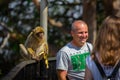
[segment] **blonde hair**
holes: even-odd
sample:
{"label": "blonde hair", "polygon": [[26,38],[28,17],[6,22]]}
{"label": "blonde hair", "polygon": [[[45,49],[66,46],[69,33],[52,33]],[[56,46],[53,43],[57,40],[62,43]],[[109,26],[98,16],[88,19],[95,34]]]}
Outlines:
{"label": "blonde hair", "polygon": [[114,66],[116,63],[120,58],[120,17],[117,17],[112,15],[110,16],[109,16],[104,20],[100,29],[96,40],[95,43],[92,55],[93,58],[93,60],[96,53],[97,52],[98,52],[99,58],[101,63],[105,65]]}

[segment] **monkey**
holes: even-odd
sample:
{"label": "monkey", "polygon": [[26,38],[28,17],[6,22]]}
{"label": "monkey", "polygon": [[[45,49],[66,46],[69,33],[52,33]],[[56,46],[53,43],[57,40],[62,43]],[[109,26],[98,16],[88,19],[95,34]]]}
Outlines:
{"label": "monkey", "polygon": [[19,44],[21,51],[22,52],[20,52],[23,57],[25,60],[29,60],[34,59],[38,61],[42,59],[45,59],[46,68],[48,68],[48,58],[47,60],[48,52],[48,44],[46,39],[45,38],[45,33],[43,27],[39,26],[36,27],[31,31],[26,40],[24,46],[23,44]]}

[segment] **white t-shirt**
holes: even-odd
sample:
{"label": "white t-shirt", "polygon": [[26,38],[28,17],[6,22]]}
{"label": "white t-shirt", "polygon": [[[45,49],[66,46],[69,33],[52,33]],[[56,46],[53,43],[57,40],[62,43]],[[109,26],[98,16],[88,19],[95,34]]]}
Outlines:
{"label": "white t-shirt", "polygon": [[70,80],[83,80],[84,78],[85,73],[86,57],[90,54],[90,50],[91,51],[93,47],[92,48],[92,44],[88,43],[86,43],[81,47],[79,48],[74,46],[70,43],[69,43],[66,45],[60,50],[59,51],[57,54],[56,61],[56,69],[67,70],[68,74],[67,75],[69,79]]}

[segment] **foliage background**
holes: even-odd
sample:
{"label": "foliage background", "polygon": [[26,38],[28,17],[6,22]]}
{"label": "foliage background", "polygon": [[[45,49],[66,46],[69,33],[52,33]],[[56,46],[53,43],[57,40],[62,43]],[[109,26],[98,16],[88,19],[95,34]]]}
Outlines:
{"label": "foliage background", "polygon": [[[19,59],[21,58],[19,52],[19,44],[25,42],[26,38],[32,29],[40,25],[40,13],[36,6],[35,5],[32,0],[1,0],[0,3],[0,77],[1,77],[8,73],[15,65],[19,63]],[[71,37],[69,33],[70,31],[71,24],[74,20],[81,19],[82,19],[83,11],[83,5],[82,0],[48,0],[48,40],[50,52],[49,53],[50,55],[48,56],[55,56],[57,51],[68,42],[71,40]],[[98,24],[97,31],[99,28],[99,26],[105,16],[103,4],[101,0],[97,0],[97,15],[96,19]],[[53,23],[54,22],[56,23]]]}

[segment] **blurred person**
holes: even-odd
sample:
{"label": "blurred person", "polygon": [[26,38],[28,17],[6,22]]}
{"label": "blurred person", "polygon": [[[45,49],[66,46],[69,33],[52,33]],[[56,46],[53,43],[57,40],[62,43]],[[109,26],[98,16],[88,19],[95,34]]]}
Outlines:
{"label": "blurred person", "polygon": [[97,37],[93,48],[93,53],[92,51],[91,55],[86,58],[86,65],[85,76],[85,80],[120,80],[120,17],[117,17],[113,15],[109,16],[103,21],[103,22],[101,26]]}
{"label": "blurred person", "polygon": [[77,20],[72,23],[71,31],[72,41],[68,43],[62,48],[58,51],[56,58],[56,66],[58,78],[60,80],[67,80],[67,77],[70,80],[82,80],[84,79],[85,69],[85,62],[86,58],[90,53],[92,49],[92,44],[88,42],[86,42],[88,38],[88,27],[86,23],[84,21],[80,20]]}

